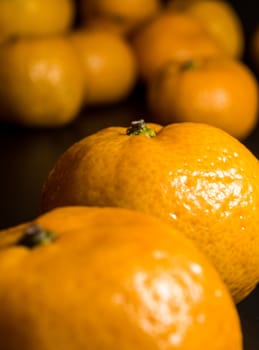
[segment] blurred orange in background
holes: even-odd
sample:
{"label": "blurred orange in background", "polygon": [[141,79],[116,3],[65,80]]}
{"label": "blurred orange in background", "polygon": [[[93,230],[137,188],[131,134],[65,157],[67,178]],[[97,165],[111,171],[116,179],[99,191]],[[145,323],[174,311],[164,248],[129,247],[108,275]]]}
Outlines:
{"label": "blurred orange in background", "polygon": [[[78,58],[78,68],[73,68],[75,63],[71,63],[71,70],[81,71],[81,76],[76,84],[81,85],[84,78],[84,89],[82,106],[94,106],[117,103],[129,97],[138,83],[148,83],[164,65],[171,61],[183,62],[205,58],[227,56],[242,60],[245,42],[243,29],[239,15],[231,4],[223,0],[89,0],[13,0],[11,1],[0,1],[0,44],[18,38],[23,39],[34,38],[34,46],[37,40],[52,38],[62,34],[67,35]],[[26,110],[35,110],[37,104],[32,98],[31,88],[33,83],[31,79],[27,89],[24,67],[33,65],[28,54],[22,58],[21,52],[14,50],[11,55],[18,55],[7,63],[6,73],[1,68],[0,85],[8,87],[0,91],[3,97],[2,115],[9,112],[9,119],[19,121],[21,115],[25,115]],[[253,127],[255,118],[250,117],[255,105],[253,101],[249,106],[246,120],[240,124],[241,133],[234,131],[234,135],[246,135]],[[157,106],[150,109],[159,111],[161,103],[165,104],[159,119],[165,118],[165,110],[171,110],[172,100],[168,106],[165,99],[173,93],[168,91],[162,99],[159,90],[155,99]],[[52,115],[53,121],[50,122],[50,112],[46,117],[45,124],[55,126],[60,117],[53,109]],[[64,108],[70,116],[67,121],[75,118],[74,113],[82,110],[76,106],[71,116],[69,110],[70,96]],[[43,63],[52,54],[47,47],[40,52]],[[34,114],[36,121],[32,123],[32,113],[25,120],[31,120],[30,125],[39,125],[39,115]],[[224,120],[224,129],[228,120],[233,120],[238,114],[233,113]],[[8,45],[0,45],[0,49],[5,57]],[[197,110],[193,110],[192,119],[200,119]],[[259,61],[256,57],[256,44],[253,44],[254,62]],[[54,103],[55,92],[50,99]],[[64,58],[63,66],[69,65]],[[42,113],[40,124],[44,125]],[[74,82],[79,74],[75,72]],[[28,98],[22,91],[28,91]],[[167,87],[161,85],[162,90],[169,88]],[[39,86],[43,83],[33,81]],[[13,99],[13,107],[11,107],[11,99]],[[209,120],[213,120],[212,112]],[[10,47],[15,47],[14,42]],[[55,97],[60,100],[60,95]],[[235,105],[240,104],[236,100]],[[220,120],[217,124],[222,125]]]}
{"label": "blurred orange in background", "polygon": [[135,86],[137,75],[137,67],[135,57],[132,49],[128,42],[121,36],[109,31],[102,29],[82,29],[70,33],[70,38],[83,64],[84,70],[85,87],[84,92],[84,105],[94,105],[110,103],[116,103],[129,95]]}
{"label": "blurred orange in background", "polygon": [[201,57],[208,57],[212,56],[225,55],[225,50],[206,30],[199,20],[187,13],[182,12],[178,13],[173,11],[165,10],[142,27],[136,32],[131,41],[138,63],[141,77],[147,81],[157,69],[170,60],[183,61],[190,59]]}
{"label": "blurred orange in background", "polygon": [[14,122],[29,127],[55,127],[67,124],[73,120],[78,114],[81,108],[83,97],[83,68],[79,59],[73,47],[68,39],[64,36],[47,36],[39,38],[21,38],[8,41],[1,46],[0,53],[0,118],[10,122]]}
{"label": "blurred orange in background", "polygon": [[137,28],[146,21],[154,16],[162,7],[162,0],[89,0],[79,0],[79,7],[81,26],[95,26],[111,30],[117,33],[128,34]]}
{"label": "blurred orange in background", "polygon": [[169,9],[179,11],[184,11],[192,15],[196,18],[201,21],[201,22],[212,36],[223,46],[226,51],[226,53],[235,58],[239,58],[243,57],[245,41],[243,25],[239,15],[229,1],[221,0],[170,0],[168,6]]}
{"label": "blurred orange in background", "polygon": [[14,0],[10,1],[0,1],[0,42],[11,37],[47,35],[51,35],[65,32],[65,31],[69,30],[74,23],[75,16],[76,4],[74,0]]}
{"label": "blurred orange in background", "polygon": [[200,122],[210,124],[221,128],[239,139],[243,139],[249,135],[256,125],[258,117],[258,84],[256,78],[251,70],[245,64],[238,60],[226,57],[211,57],[211,58],[189,61],[182,63],[172,61],[163,66],[161,70],[155,74],[149,82],[147,90],[147,103],[155,121],[160,123],[167,124],[175,122]]}

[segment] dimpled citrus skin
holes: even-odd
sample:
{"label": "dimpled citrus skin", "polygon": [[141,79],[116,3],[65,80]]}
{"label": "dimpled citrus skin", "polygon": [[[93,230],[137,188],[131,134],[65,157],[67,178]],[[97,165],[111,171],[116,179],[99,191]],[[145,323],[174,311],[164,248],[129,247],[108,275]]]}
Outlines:
{"label": "dimpled citrus skin", "polygon": [[126,129],[121,127],[112,127],[104,129],[77,142],[62,155],[50,173],[43,187],[41,205],[41,210],[45,211],[60,205],[89,205],[126,207],[152,214],[171,223],[192,239],[210,257],[228,286],[236,302],[242,301],[255,287],[259,277],[259,237],[258,233],[259,223],[259,164],[255,156],[236,139],[216,127],[197,123],[174,123],[164,127],[154,126],[158,131],[156,137],[150,138],[143,135],[126,135]]}
{"label": "dimpled citrus skin", "polygon": [[5,345],[4,350],[55,350],[59,348],[63,350],[137,349],[150,350],[202,350],[210,343],[210,350],[242,350],[242,336],[237,311],[228,291],[214,268],[193,244],[170,226],[151,216],[119,208],[68,207],[55,210],[32,221],[42,227],[55,233],[56,239],[51,244],[30,248],[16,245],[29,223],[0,232],[0,342]]}

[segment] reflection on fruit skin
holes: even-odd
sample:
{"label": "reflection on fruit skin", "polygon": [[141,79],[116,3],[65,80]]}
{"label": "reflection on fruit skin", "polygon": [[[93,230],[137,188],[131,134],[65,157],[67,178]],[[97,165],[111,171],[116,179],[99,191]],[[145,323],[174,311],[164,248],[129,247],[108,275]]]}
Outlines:
{"label": "reflection on fruit skin", "polygon": [[192,239],[208,255],[220,272],[223,279],[229,287],[234,298],[237,303],[243,299],[255,288],[259,278],[259,238],[258,233],[259,219],[258,215],[259,203],[259,164],[253,154],[236,139],[222,130],[206,124],[192,123],[177,123],[164,126],[147,123],[147,129],[154,129],[155,137],[135,133],[130,135],[127,128],[119,127],[105,128],[77,142],[64,152],[58,160],[44,183],[41,200],[41,212],[63,205],[92,205],[130,208],[154,215],[168,222]]}
{"label": "reflection on fruit skin", "polygon": [[[205,349],[212,337],[216,339],[209,350],[227,349],[232,350],[242,350],[242,336],[237,311],[229,292],[216,271],[195,245],[169,225],[151,216],[138,212],[120,208],[73,206],[54,210],[23,224],[0,232],[0,303],[1,312],[0,325],[0,339],[7,349],[15,349],[21,344],[26,344],[25,350],[38,350],[56,349],[62,345],[62,350],[97,349],[127,349],[136,347],[145,350],[155,349],[171,350],[175,348],[193,350]],[[23,238],[28,232],[36,238],[40,230],[41,238],[43,232],[54,235],[54,239],[43,245],[38,241],[36,246]],[[25,294],[29,302],[24,303]],[[26,318],[26,323],[19,321]]]}

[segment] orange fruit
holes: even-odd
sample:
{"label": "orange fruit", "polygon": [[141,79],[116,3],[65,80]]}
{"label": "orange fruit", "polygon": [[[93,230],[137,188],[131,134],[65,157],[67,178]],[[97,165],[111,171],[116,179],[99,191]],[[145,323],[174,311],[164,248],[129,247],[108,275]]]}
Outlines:
{"label": "orange fruit", "polygon": [[118,102],[128,96],[132,91],[135,85],[137,77],[137,71],[136,60],[132,49],[128,42],[122,37],[106,30],[102,29],[81,29],[70,33],[70,38],[83,64],[83,68],[85,83],[84,103],[87,105],[92,104],[105,104]]}
{"label": "orange fruit", "polygon": [[227,54],[231,57],[236,58],[240,58],[243,56],[245,43],[244,31],[240,16],[232,4],[224,0],[174,0],[170,0],[168,8],[172,9],[185,11],[200,20],[208,31],[225,49]]}
{"label": "orange fruit", "polygon": [[75,4],[73,0],[14,0],[10,1],[0,1],[0,38],[5,39],[9,39],[10,37],[31,36],[48,35],[59,34],[70,29],[74,21],[75,13]]}
{"label": "orange fruit", "polygon": [[80,20],[81,26],[102,28],[123,35],[127,35],[138,28],[141,25],[158,13],[162,7],[162,0],[126,0],[122,1],[118,0],[79,0]]}
{"label": "orange fruit", "polygon": [[0,103],[1,107],[0,118],[29,127],[51,127],[62,126],[71,122],[76,118],[80,110],[82,104],[84,83],[81,63],[71,43],[64,36],[48,36],[40,38],[22,38],[4,43],[0,48]]}
{"label": "orange fruit", "polygon": [[188,237],[193,240],[215,265],[231,292],[236,302],[241,301],[254,289],[259,280],[259,237],[258,233],[259,221],[259,163],[255,156],[239,141],[221,129],[209,125],[197,123],[176,123],[165,126],[146,124],[142,121],[135,121],[129,128],[119,127],[111,127],[105,128],[75,143],[60,156],[47,178],[43,187],[41,198],[41,212],[60,206],[67,205],[89,205],[123,207],[145,212],[158,217],[170,223]]}
{"label": "orange fruit", "polygon": [[168,124],[176,121],[181,122],[201,122],[210,124],[221,128],[239,139],[245,139],[256,126],[258,118],[258,99],[259,93],[257,80],[254,74],[247,65],[235,59],[223,57],[189,61],[184,63],[174,62],[169,62],[159,71],[155,74],[149,82],[147,90],[147,103],[155,121],[164,124]]}
{"label": "orange fruit", "polygon": [[225,51],[218,43],[205,29],[201,22],[189,14],[171,11],[164,11],[140,28],[131,39],[132,46],[136,55],[141,77],[147,81],[154,72],[167,62],[171,60],[184,61],[188,59],[192,59],[202,57],[208,57],[217,55],[224,55]]}
{"label": "orange fruit", "polygon": [[27,223],[0,232],[0,341],[7,350],[15,349],[26,350],[53,350],[59,348],[63,350],[105,349],[109,350],[118,349],[197,350],[206,349],[210,343],[210,350],[226,349],[231,350],[242,350],[242,336],[238,314],[226,287],[213,267],[194,245],[176,230],[159,220],[144,214],[118,208],[104,208],[68,207],[54,210]]}

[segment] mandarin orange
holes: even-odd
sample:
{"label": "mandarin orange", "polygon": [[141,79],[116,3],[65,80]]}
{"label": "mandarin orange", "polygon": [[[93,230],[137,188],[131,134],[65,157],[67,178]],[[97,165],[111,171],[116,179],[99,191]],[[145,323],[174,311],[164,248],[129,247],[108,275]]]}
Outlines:
{"label": "mandarin orange", "polygon": [[258,83],[255,75],[251,69],[241,61],[227,57],[213,57],[205,59],[194,60],[181,63],[177,62],[169,62],[156,73],[152,76],[147,87],[147,102],[154,121],[163,124],[169,124],[173,122],[202,122],[219,127],[236,137],[243,140],[255,129],[258,119],[258,104],[259,92]]}
{"label": "mandarin orange", "polygon": [[215,38],[210,35],[199,20],[187,13],[170,11],[163,11],[154,18],[144,25],[135,33],[131,39],[132,46],[136,55],[140,73],[140,75],[144,81],[149,79],[153,73],[167,62],[171,60],[181,61],[202,57],[208,57],[222,55],[226,55],[225,51]]}
{"label": "mandarin orange", "polygon": [[111,31],[118,34],[128,35],[137,29],[137,28],[157,14],[162,8],[162,0],[123,0],[125,1],[117,0],[79,0],[80,22],[82,27],[96,27]]}
{"label": "mandarin orange", "polygon": [[137,65],[133,50],[125,38],[103,29],[91,28],[83,29],[71,31],[69,37],[82,63],[85,83],[84,96],[84,105],[95,105],[116,103],[126,98],[132,91],[135,86],[137,78]]}
{"label": "mandarin orange", "polygon": [[255,288],[259,280],[259,237],[258,233],[259,221],[259,163],[256,157],[238,140],[222,130],[213,126],[197,123],[180,123],[170,124],[164,127],[154,124],[146,124],[142,121],[135,121],[129,128],[119,127],[108,127],[82,139],[71,146],[60,156],[47,178],[42,190],[41,207],[42,212],[64,205],[90,205],[124,207],[148,213],[161,218],[193,240],[215,265],[231,292],[236,302],[241,301]]}
{"label": "mandarin orange", "polygon": [[30,37],[21,38],[5,42],[0,48],[0,118],[8,122],[28,127],[56,127],[63,126],[73,121],[77,117],[83,102],[84,83],[83,76],[83,67],[72,45],[65,35],[59,35],[58,36]]}
{"label": "mandarin orange", "polygon": [[240,59],[243,55],[245,46],[245,35],[242,21],[240,16],[236,9],[230,2],[223,0],[170,0],[168,6],[169,10],[178,10],[185,11],[201,21],[201,22],[212,36],[225,48],[227,54],[231,57]]}
{"label": "mandarin orange", "polygon": [[61,34],[70,30],[74,22],[76,9],[74,0],[13,0],[11,1],[0,1],[0,40],[9,40],[10,38],[17,37],[31,36],[36,37],[41,36]]}
{"label": "mandarin orange", "polygon": [[242,337],[240,324],[237,312],[231,296],[216,271],[195,245],[169,225],[151,216],[121,208],[66,207],[54,210],[29,222],[0,232],[0,342],[6,350],[55,350],[59,348],[63,350],[132,349],[153,350],[204,350],[210,342],[210,350],[242,350]]}

